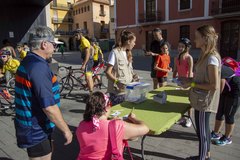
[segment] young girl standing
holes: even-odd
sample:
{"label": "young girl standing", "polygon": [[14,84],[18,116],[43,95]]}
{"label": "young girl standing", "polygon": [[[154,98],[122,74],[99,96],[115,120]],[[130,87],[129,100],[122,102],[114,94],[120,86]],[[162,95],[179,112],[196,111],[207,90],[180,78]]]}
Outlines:
{"label": "young girl standing", "polygon": [[159,55],[158,56],[155,63],[155,68],[153,68],[157,71],[156,76],[158,80],[159,86],[160,87],[162,87],[166,85],[167,80],[168,72],[172,71],[172,69],[173,68],[169,67],[170,61],[169,50],[170,46],[168,42],[164,42],[161,47],[161,52],[163,52]]}
{"label": "young girl standing", "polygon": [[[190,56],[189,51],[191,47],[191,43],[189,39],[187,38],[182,38],[179,40],[178,47],[178,51],[179,53],[177,57],[175,57],[174,62],[173,79],[178,78],[179,80],[184,79],[192,78],[193,76],[193,59],[191,55]],[[192,123],[190,119],[191,118],[186,119],[184,118],[180,120],[184,123],[181,123],[186,127],[191,127]],[[191,108],[188,112],[188,115],[190,116],[192,115],[192,111]]]}

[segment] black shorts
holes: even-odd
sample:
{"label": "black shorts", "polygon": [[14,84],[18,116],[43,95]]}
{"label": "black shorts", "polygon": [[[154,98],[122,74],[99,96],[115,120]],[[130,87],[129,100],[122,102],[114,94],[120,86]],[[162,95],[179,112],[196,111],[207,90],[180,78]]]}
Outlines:
{"label": "black shorts", "polygon": [[160,77],[162,78],[157,78],[159,83],[162,83],[167,82],[167,77]]}
{"label": "black shorts", "polygon": [[37,157],[41,157],[47,155],[52,152],[52,140],[50,135],[49,138],[48,138],[44,140],[38,144],[29,148],[27,148],[27,152],[29,157],[32,158]]}
{"label": "black shorts", "polygon": [[99,60],[95,61],[94,60],[93,67],[93,68],[97,67],[99,63]]}

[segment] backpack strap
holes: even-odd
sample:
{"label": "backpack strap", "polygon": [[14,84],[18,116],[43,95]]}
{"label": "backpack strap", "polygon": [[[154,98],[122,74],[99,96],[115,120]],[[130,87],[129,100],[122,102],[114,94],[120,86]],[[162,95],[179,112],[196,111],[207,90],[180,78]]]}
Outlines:
{"label": "backpack strap", "polygon": [[[116,120],[113,120],[109,122],[109,127],[108,125],[110,139],[112,151],[112,160],[124,160],[123,155],[123,153],[120,153],[119,148],[118,150],[117,140],[116,125]],[[128,144],[128,141],[124,141],[124,147],[127,147],[128,149],[128,150],[131,160],[133,160],[133,157]]]}

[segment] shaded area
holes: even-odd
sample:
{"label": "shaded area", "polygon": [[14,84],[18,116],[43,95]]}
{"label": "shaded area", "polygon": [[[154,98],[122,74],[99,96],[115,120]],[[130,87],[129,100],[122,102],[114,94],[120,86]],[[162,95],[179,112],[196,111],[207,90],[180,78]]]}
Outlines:
{"label": "shaded area", "polygon": [[[37,18],[43,9],[51,0],[20,0],[22,1],[16,0],[13,0],[9,1],[3,1],[5,2],[1,4],[5,6],[1,6],[0,15],[1,22],[0,29],[1,30],[0,35],[0,41],[1,43],[3,39],[10,39],[8,40],[14,44],[15,44],[21,40]],[[8,37],[11,31],[14,35],[14,37]],[[42,24],[40,25],[44,25],[46,24]]]}

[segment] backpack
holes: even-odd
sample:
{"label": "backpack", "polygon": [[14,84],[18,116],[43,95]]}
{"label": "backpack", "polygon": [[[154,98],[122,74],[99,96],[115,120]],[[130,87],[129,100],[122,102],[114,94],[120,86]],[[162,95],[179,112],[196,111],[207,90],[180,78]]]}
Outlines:
{"label": "backpack", "polygon": [[227,81],[226,80],[226,84],[228,87],[228,93],[229,91],[232,95],[231,91],[232,91],[231,87],[236,86],[234,87],[239,89],[237,89],[240,95],[240,85],[239,81],[240,77],[240,62],[238,62],[232,58],[230,57],[226,57],[222,59],[222,64],[227,66],[233,70],[234,72],[234,74],[226,79]]}

